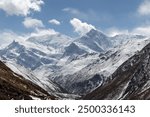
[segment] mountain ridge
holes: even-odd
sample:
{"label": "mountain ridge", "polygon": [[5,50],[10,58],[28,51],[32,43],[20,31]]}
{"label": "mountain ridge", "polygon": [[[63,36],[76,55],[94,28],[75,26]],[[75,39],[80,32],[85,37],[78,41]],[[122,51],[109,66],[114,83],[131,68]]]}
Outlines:
{"label": "mountain ridge", "polygon": [[92,92],[85,96],[84,99],[106,99],[129,99],[127,100],[136,99],[150,99],[150,95],[149,94],[150,90],[149,79],[149,70],[148,72],[150,65],[149,67],[150,43],[144,47],[141,51],[130,58],[119,67],[112,75],[112,80],[110,81],[105,85],[101,87],[99,87]]}
{"label": "mountain ridge", "polygon": [[[148,38],[144,36],[138,35],[121,35],[110,37],[97,30],[91,30],[83,36],[77,39],[71,39],[67,37],[67,39],[59,38],[61,35],[47,36],[43,37],[43,41],[40,37],[31,38],[25,41],[13,41],[10,45],[5,48],[0,50],[1,59],[11,63],[7,66],[13,69],[19,68],[20,69],[18,73],[22,72],[24,76],[28,74],[33,77],[27,77],[30,81],[38,85],[51,94],[55,95],[59,99],[65,98],[66,99],[77,99],[81,96],[78,95],[85,95],[93,91],[100,86],[104,86],[111,78],[110,75],[114,73],[116,69],[131,57],[138,53],[142,48],[150,42]],[[59,43],[58,40],[62,40]],[[64,40],[67,40],[64,44]],[[112,42],[112,38],[114,39]],[[64,91],[60,89],[64,89]]]}

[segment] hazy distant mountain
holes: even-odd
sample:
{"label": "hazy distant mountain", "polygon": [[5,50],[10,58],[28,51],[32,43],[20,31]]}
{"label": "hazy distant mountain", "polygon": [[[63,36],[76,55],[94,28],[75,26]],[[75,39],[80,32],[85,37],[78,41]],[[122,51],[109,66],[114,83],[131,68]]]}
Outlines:
{"label": "hazy distant mountain", "polygon": [[126,43],[128,41],[135,40],[142,39],[146,38],[146,36],[140,35],[136,35],[132,34],[134,35],[130,34],[119,34],[121,35],[117,35],[113,37],[111,37],[111,40],[113,44],[113,46],[117,46],[121,44]]}
{"label": "hazy distant mountain", "polygon": [[37,44],[39,44],[45,46],[50,47],[56,51],[54,52],[62,52],[64,48],[65,47],[70,44],[73,40],[72,38],[62,34],[59,33],[51,35],[47,34],[40,36],[34,36],[30,37],[27,41]]}

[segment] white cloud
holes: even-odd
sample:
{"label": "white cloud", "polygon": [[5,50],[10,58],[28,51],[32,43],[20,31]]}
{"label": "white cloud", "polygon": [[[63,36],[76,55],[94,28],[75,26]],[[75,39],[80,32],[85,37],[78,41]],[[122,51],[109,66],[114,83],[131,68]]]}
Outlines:
{"label": "white cloud", "polygon": [[83,13],[77,9],[73,8],[70,8],[68,7],[61,10],[64,11],[74,15],[81,15],[85,16],[87,14]]}
{"label": "white cloud", "polygon": [[68,7],[61,10],[67,13],[68,13],[74,17],[81,19],[88,20],[92,20],[97,21],[98,19],[98,22],[101,18],[99,16],[99,14],[98,14],[94,11],[91,9],[90,9],[86,11],[82,11],[78,9],[74,8],[72,8]]}
{"label": "white cloud", "polygon": [[44,4],[43,0],[0,0],[0,9],[1,9],[7,13],[9,15],[15,15],[20,16],[18,15],[26,16],[32,12],[33,11],[37,11],[37,12],[41,11],[41,5]]}
{"label": "white cloud", "polygon": [[93,25],[89,24],[88,24],[85,22],[83,22],[76,18],[72,18],[74,19],[70,20],[70,22],[73,27],[75,32],[76,32],[80,35],[83,35],[88,32],[92,29],[96,29],[95,28]]}
{"label": "white cloud", "polygon": [[55,31],[56,30],[50,29],[35,29],[37,30],[33,30],[35,31],[31,33],[26,33],[18,34],[10,30],[0,31],[0,36],[1,34],[0,39],[0,49],[7,46],[8,45],[15,40],[18,41],[26,40],[27,39],[34,36],[39,36],[52,35],[56,35],[60,33]]}
{"label": "white cloud", "polygon": [[37,19],[34,19],[30,17],[29,17],[25,18],[25,20],[23,21],[23,25],[27,28],[35,28],[44,27],[44,25],[42,21]]}
{"label": "white cloud", "polygon": [[105,31],[107,35],[108,33],[109,36],[113,36],[121,34],[129,34],[129,31],[124,29],[119,29],[115,27],[111,27],[113,28],[110,28]]}
{"label": "white cloud", "polygon": [[130,30],[130,31],[126,29],[122,29],[114,28],[115,27],[107,29],[107,30],[104,32],[110,36],[114,36],[120,34],[132,34],[139,35],[150,36],[150,26],[138,26],[140,27],[136,27]]}
{"label": "white cloud", "polygon": [[48,21],[50,24],[59,25],[61,24],[60,21],[59,21],[55,19],[52,19]]}
{"label": "white cloud", "polygon": [[138,9],[138,13],[141,15],[150,15],[150,0],[144,0],[141,4]]}
{"label": "white cloud", "polygon": [[30,35],[31,37],[34,36],[38,36],[51,35],[55,35],[60,33],[57,32],[53,29],[36,29],[36,31],[31,33]]}
{"label": "white cloud", "polygon": [[17,34],[11,31],[1,31],[0,34],[1,35],[0,38],[0,47],[2,47],[2,46],[10,44],[13,40],[23,40],[24,38],[24,36],[20,35]]}
{"label": "white cloud", "polygon": [[146,27],[142,26],[144,27],[138,27],[132,30],[132,33],[136,34],[147,35],[145,36],[150,36],[150,26],[144,26]]}

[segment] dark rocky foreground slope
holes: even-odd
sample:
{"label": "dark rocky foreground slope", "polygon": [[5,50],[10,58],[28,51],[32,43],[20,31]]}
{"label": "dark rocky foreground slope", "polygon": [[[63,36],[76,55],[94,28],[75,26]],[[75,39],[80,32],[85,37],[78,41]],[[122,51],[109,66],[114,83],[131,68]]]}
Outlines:
{"label": "dark rocky foreground slope", "polygon": [[115,99],[127,99],[131,100],[134,99],[143,100],[150,99],[150,44],[146,45],[141,51],[129,59],[120,66],[113,74],[109,79],[112,79],[105,84],[99,87],[95,90],[85,96],[83,99],[95,100],[99,100],[110,99],[108,100]]}
{"label": "dark rocky foreground slope", "polygon": [[24,79],[23,77],[15,73],[8,68],[4,63],[0,61],[0,99],[3,100],[8,100],[13,99],[17,100],[26,99],[24,100],[31,99],[55,99],[55,97],[50,95],[44,90],[40,87],[29,81]]}

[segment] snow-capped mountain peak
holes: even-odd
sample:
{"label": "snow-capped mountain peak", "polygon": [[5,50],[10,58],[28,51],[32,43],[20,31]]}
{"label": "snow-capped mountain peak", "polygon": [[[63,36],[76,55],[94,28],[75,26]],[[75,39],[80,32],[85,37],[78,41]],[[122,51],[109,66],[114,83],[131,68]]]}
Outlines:
{"label": "snow-capped mountain peak", "polygon": [[126,43],[128,41],[133,40],[144,39],[148,37],[141,35],[127,34],[119,34],[121,35],[117,35],[113,37],[111,37],[111,40],[113,44],[113,46],[117,46],[121,44]]}
{"label": "snow-capped mountain peak", "polygon": [[83,50],[88,53],[98,52],[102,52],[107,50],[108,48],[112,47],[111,41],[109,39],[106,35],[97,30],[93,29],[90,30],[90,31],[83,36],[77,39],[72,42],[73,43],[78,46],[81,50]]}
{"label": "snow-capped mountain peak", "polygon": [[54,34],[50,35],[52,34],[47,34],[40,36],[34,36],[30,37],[27,41],[38,44],[42,44],[41,45],[53,47],[54,49],[63,48],[70,43],[73,39],[71,37],[58,33]]}
{"label": "snow-capped mountain peak", "polygon": [[94,29],[91,29],[90,31],[86,33],[86,36],[93,38],[97,36],[102,37],[107,37],[107,36],[98,30]]}
{"label": "snow-capped mountain peak", "polygon": [[[147,44],[150,42],[145,36],[139,35],[118,35],[114,37],[109,37],[98,30],[92,29],[82,37],[75,39],[71,39],[70,37],[63,35],[59,33],[53,34],[35,35],[26,40],[22,41],[14,41],[9,45],[5,48],[0,50],[0,55],[1,59],[8,61],[13,62],[21,69],[21,67],[26,69],[34,73],[39,81],[36,83],[41,85],[43,88],[43,82],[44,83],[51,82],[57,83],[61,88],[66,89],[69,93],[80,94],[86,94],[106,82],[109,76],[114,73],[115,70],[124,62],[143,48]],[[40,81],[42,84],[38,83]]]}

